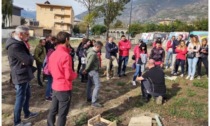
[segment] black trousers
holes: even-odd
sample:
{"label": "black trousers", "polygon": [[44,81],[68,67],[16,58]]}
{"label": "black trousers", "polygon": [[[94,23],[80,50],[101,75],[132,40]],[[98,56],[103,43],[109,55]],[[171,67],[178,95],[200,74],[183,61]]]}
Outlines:
{"label": "black trousers", "polygon": [[81,57],[78,57],[78,62],[77,73],[79,74],[80,73],[80,69],[82,64],[81,61]]}
{"label": "black trousers", "polygon": [[69,111],[71,99],[71,91],[54,91],[53,89],[52,102],[51,107],[48,115],[47,124],[49,126],[55,126],[56,113],[57,114],[58,114],[57,126],[65,126],[66,122],[66,117]]}
{"label": "black trousers", "polygon": [[42,85],[41,77],[41,73],[42,67],[43,64],[39,63],[36,63],[37,69],[37,80],[39,85]]}
{"label": "black trousers", "polygon": [[181,73],[184,74],[184,70],[185,60],[177,59],[176,58],[175,67],[175,73],[179,72],[178,71],[179,66],[181,63]]}
{"label": "black trousers", "polygon": [[198,75],[201,76],[201,68],[203,62],[206,72],[207,77],[208,75],[208,57],[202,58],[200,57],[198,61],[197,67]]}

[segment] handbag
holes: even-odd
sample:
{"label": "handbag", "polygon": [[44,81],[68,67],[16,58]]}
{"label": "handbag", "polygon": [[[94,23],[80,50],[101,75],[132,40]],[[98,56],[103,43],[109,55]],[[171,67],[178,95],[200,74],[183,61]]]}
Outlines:
{"label": "handbag", "polygon": [[132,60],[135,60],[135,55],[133,55],[132,58]]}
{"label": "handbag", "polygon": [[187,54],[187,58],[190,58],[191,59],[195,57],[195,52],[191,52]]}

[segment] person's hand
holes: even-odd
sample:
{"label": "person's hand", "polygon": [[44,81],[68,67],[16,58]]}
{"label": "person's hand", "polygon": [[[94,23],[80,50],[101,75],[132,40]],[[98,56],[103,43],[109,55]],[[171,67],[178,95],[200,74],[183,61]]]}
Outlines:
{"label": "person's hand", "polygon": [[86,70],[85,70],[81,73],[86,74],[87,74]]}
{"label": "person's hand", "polygon": [[161,62],[160,67],[163,67],[163,63],[162,64]]}

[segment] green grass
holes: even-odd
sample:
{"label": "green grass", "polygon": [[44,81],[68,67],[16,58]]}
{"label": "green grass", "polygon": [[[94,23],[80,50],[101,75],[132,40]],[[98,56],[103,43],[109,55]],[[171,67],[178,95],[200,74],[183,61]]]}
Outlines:
{"label": "green grass", "polygon": [[124,82],[117,82],[117,85],[120,86],[125,86],[127,84]]}
{"label": "green grass", "polygon": [[208,89],[208,80],[204,81],[197,81],[197,80],[193,82],[193,86],[198,87],[199,87],[203,88]]}
{"label": "green grass", "polygon": [[117,116],[113,113],[111,113],[102,118],[108,119],[106,120],[112,121],[112,122],[116,120],[117,124],[118,123],[122,120],[120,120],[118,114]]}
{"label": "green grass", "polygon": [[85,124],[87,124],[88,120],[87,114],[86,113],[82,114],[81,116],[78,116],[80,117],[76,119],[75,122],[75,126],[81,126]]}
{"label": "green grass", "polygon": [[188,97],[192,97],[196,95],[196,92],[190,89],[187,89],[187,95]]}

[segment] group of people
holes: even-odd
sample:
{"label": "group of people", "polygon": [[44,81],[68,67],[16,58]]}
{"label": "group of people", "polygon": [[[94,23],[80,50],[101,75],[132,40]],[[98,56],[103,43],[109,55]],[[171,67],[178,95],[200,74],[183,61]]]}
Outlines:
{"label": "group of people", "polygon": [[[34,113],[29,110],[30,91],[31,93],[30,82],[34,77],[33,73],[37,70],[37,81],[40,86],[43,86],[41,76],[42,70],[47,79],[46,93],[45,95],[47,101],[52,101],[49,113],[47,119],[47,126],[54,126],[56,114],[58,114],[57,126],[58,125],[64,126],[66,122],[66,118],[70,105],[72,93],[72,82],[78,77],[80,77],[82,83],[87,83],[87,93],[86,91],[87,102],[90,102],[93,107],[102,107],[103,105],[98,102],[98,95],[101,85],[100,81],[99,70],[102,65],[101,50],[103,46],[102,42],[83,38],[76,51],[73,48],[70,43],[70,34],[65,32],[59,32],[56,37],[48,36],[44,39],[41,39],[35,49],[34,56],[31,55],[28,44],[26,44],[29,38],[29,28],[25,26],[18,26],[15,31],[13,36],[6,41],[6,48],[8,51],[9,65],[10,63],[12,81],[15,85],[16,91],[16,96],[14,112],[14,126],[30,126],[32,123],[25,123],[21,122],[21,113],[22,108],[26,119],[36,117],[39,113]],[[201,45],[200,44],[196,35],[190,35],[191,41],[186,44],[184,40],[182,40],[182,35],[179,35],[178,39],[176,40],[174,35],[167,43],[166,54],[166,63],[164,65],[165,57],[165,51],[162,47],[161,39],[157,39],[154,44],[154,46],[148,54],[147,45],[142,40],[134,47],[132,59],[134,60],[134,64],[135,72],[131,83],[136,86],[136,80],[141,82],[142,99],[148,102],[152,96],[155,98],[157,104],[162,104],[166,95],[165,76],[163,69],[164,66],[167,68],[171,66],[173,75],[177,75],[179,66],[181,63],[181,76],[184,77],[184,68],[186,59],[188,59],[188,74],[187,79],[193,80],[195,73],[196,67],[198,64],[198,74],[201,75],[200,67],[202,62],[206,69],[206,73],[208,76],[208,52],[207,39],[203,39]],[[129,51],[131,50],[132,46],[131,42],[123,34],[120,41],[116,44],[113,37],[109,37],[105,45],[106,71],[106,76],[107,80],[114,79],[119,79],[120,77],[127,76],[126,69],[129,58]],[[78,58],[78,62],[77,71],[74,70],[75,54]],[[36,70],[33,64],[34,58],[36,62]]]}
{"label": "group of people", "polygon": [[180,76],[183,77],[186,72],[187,76],[186,79],[194,80],[196,72],[196,67],[197,69],[197,73],[198,77],[196,78],[200,79],[202,75],[201,74],[201,66],[203,62],[205,69],[207,77],[208,75],[208,42],[207,38],[203,38],[200,43],[197,35],[192,35],[192,34],[189,36],[190,40],[186,42],[183,39],[182,41],[183,36],[181,35],[179,35],[177,41],[173,35],[171,39],[167,42],[166,53],[167,51],[166,63],[166,68],[170,68],[170,66],[172,70],[171,73],[173,75],[178,75],[178,68],[181,64],[181,71]]}

